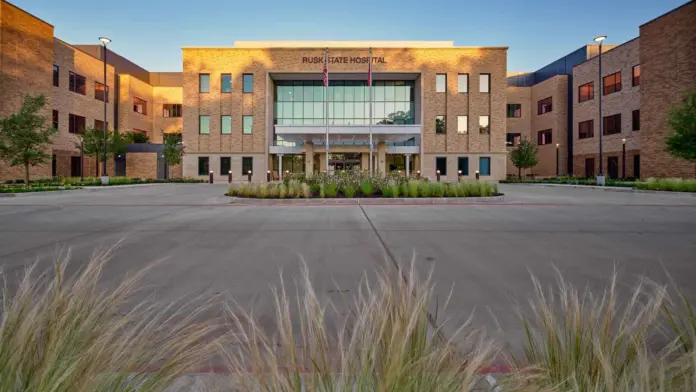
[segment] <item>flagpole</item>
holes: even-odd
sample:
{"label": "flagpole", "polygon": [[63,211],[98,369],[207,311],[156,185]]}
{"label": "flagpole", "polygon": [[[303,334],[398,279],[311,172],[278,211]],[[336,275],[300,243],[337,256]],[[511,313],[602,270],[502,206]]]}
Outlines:
{"label": "flagpole", "polygon": [[370,153],[369,162],[369,172],[371,176],[373,173],[373,148],[372,125],[372,78],[372,47],[369,50],[369,57],[368,80],[369,102],[369,149]]}
{"label": "flagpole", "polygon": [[325,87],[324,91],[325,105],[326,129],[325,150],[326,156],[325,158],[326,162],[325,169],[327,176],[329,173],[329,121],[328,88],[329,83],[328,76],[328,48],[325,49],[324,76],[324,83]]}

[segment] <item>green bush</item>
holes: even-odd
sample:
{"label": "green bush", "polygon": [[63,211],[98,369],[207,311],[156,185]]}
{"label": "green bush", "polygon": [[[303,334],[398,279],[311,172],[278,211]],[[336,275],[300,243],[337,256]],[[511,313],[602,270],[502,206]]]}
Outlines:
{"label": "green bush", "polygon": [[361,184],[361,188],[363,195],[368,197],[373,195],[374,191],[373,184],[369,181],[363,181]]}
{"label": "green bush", "polygon": [[665,178],[660,179],[654,178],[650,178],[644,183],[637,183],[636,188],[640,189],[679,192],[696,192],[696,179]]}
{"label": "green bush", "polygon": [[266,198],[268,195],[268,187],[269,187],[265,182],[264,184],[260,184],[258,188],[258,193],[257,197],[262,198]]}
{"label": "green bush", "polygon": [[343,189],[342,189],[345,196],[345,197],[350,198],[356,197],[355,196],[357,190],[355,186],[351,184],[348,185],[344,186]]}
{"label": "green bush", "polygon": [[392,193],[392,197],[397,198],[400,196],[400,186],[397,184],[395,183],[390,186]]}
{"label": "green bush", "polygon": [[419,196],[422,197],[430,197],[431,195],[431,190],[428,181],[424,180],[420,180],[418,185],[419,191]]}
{"label": "green bush", "polygon": [[301,185],[301,196],[306,199],[311,197],[311,192],[309,184],[303,183]]}
{"label": "green bush", "polygon": [[434,182],[429,184],[430,192],[430,193],[432,197],[443,197],[444,195],[444,188],[442,183],[440,182]]}
{"label": "green bush", "polygon": [[457,186],[457,184],[455,183],[453,184],[447,184],[446,187],[446,193],[447,197],[458,197]]}
{"label": "green bush", "polygon": [[418,198],[419,180],[410,180],[408,183],[408,196],[414,198]]}
{"label": "green bush", "polygon": [[390,187],[384,187],[386,188],[382,188],[381,191],[382,197],[387,198],[389,198],[393,196],[393,189]]}
{"label": "green bush", "polygon": [[333,198],[337,196],[338,192],[338,185],[335,183],[327,183],[325,186],[325,191],[326,197]]}
{"label": "green bush", "polygon": [[326,194],[325,185],[321,184],[319,187],[319,194],[320,198],[325,198],[326,196]]}
{"label": "green bush", "polygon": [[278,198],[279,196],[279,192],[280,190],[278,186],[274,184],[273,184],[269,186],[268,193],[268,197],[271,198]]}

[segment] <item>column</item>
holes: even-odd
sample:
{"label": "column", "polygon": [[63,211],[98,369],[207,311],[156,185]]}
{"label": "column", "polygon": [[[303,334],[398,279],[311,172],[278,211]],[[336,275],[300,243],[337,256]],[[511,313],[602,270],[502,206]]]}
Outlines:
{"label": "column", "polygon": [[381,142],[377,144],[377,166],[379,170],[382,174],[387,174],[386,160],[386,156],[387,146],[385,143]]}
{"label": "column", "polygon": [[279,174],[279,178],[282,182],[283,178],[283,165],[282,167],[283,155],[285,154],[277,154],[279,162],[278,167]]}
{"label": "column", "polygon": [[409,177],[410,175],[410,167],[409,169],[410,163],[410,158],[411,154],[405,154],[405,163],[406,177]]}
{"label": "column", "polygon": [[314,146],[312,142],[307,142],[304,144],[305,150],[305,172],[308,176],[309,175],[313,174],[314,154]]}

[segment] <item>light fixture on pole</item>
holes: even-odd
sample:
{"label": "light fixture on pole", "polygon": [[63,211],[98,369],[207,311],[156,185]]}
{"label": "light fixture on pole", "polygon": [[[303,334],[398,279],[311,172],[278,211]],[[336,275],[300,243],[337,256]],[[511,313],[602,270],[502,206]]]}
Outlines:
{"label": "light fixture on pole", "polygon": [[603,35],[595,38],[594,41],[599,43],[599,78],[598,83],[600,87],[599,102],[598,100],[599,108],[599,124],[600,128],[599,133],[599,173],[597,177],[597,185],[603,186],[605,183],[605,179],[603,171],[603,128],[602,105],[602,96],[604,92],[603,86],[602,71],[602,43],[607,37]]}
{"label": "light fixture on pole", "polygon": [[559,148],[560,144],[558,143],[556,143],[556,176],[559,176],[560,172],[559,171]]}
{"label": "light fixture on pole", "polygon": [[626,138],[623,138],[622,141],[622,178],[626,179]]}
{"label": "light fixture on pole", "polygon": [[103,138],[103,165],[101,181],[103,185],[109,184],[109,180],[106,169],[107,161],[106,157],[107,155],[107,103],[108,99],[107,78],[107,45],[112,41],[106,37],[99,37],[99,41],[101,41],[103,46],[103,66],[104,72],[103,76],[104,94],[103,98],[104,106]]}

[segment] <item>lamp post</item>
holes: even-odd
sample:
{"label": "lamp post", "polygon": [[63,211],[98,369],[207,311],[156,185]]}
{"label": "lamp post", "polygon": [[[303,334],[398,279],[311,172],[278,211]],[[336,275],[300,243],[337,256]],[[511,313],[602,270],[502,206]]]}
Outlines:
{"label": "lamp post", "polygon": [[458,182],[462,181],[461,180],[462,172],[462,170],[458,170]]}
{"label": "lamp post", "polygon": [[622,141],[622,178],[626,179],[626,138],[623,138]]}
{"label": "lamp post", "polygon": [[102,178],[101,177],[102,186],[108,184],[109,180],[106,169],[107,161],[106,162],[107,150],[107,102],[108,98],[107,83],[107,45],[112,41],[106,37],[100,37],[99,39],[103,45],[103,60],[104,72],[103,76],[104,86],[104,112],[103,135],[104,140],[103,147],[103,163]]}
{"label": "lamp post", "polygon": [[559,170],[559,148],[560,144],[558,143],[556,143],[556,176],[558,177],[560,173]]}
{"label": "lamp post", "polygon": [[599,43],[599,76],[598,85],[600,86],[599,99],[598,103],[599,105],[599,124],[600,128],[599,137],[599,173],[597,177],[597,185],[601,186],[605,185],[605,179],[603,171],[603,128],[602,105],[603,86],[602,73],[602,43],[607,37],[602,35],[595,38],[594,41]]}
{"label": "lamp post", "polygon": [[436,172],[437,181],[440,182],[440,177],[441,173],[439,169],[437,169]]}

